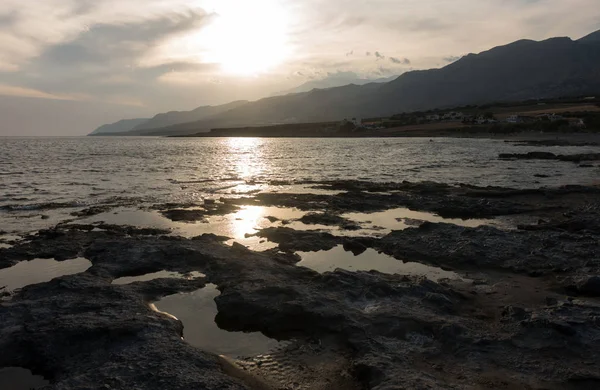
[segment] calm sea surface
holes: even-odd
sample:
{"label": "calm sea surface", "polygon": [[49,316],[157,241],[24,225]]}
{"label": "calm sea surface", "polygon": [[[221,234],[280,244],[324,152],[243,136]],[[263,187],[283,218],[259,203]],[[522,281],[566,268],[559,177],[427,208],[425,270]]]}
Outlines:
{"label": "calm sea surface", "polygon": [[41,215],[35,210],[56,210],[107,204],[141,205],[171,202],[196,202],[203,198],[283,189],[268,183],[275,180],[297,181],[312,180],[353,179],[376,181],[435,181],[449,183],[465,183],[482,186],[493,185],[519,188],[594,183],[600,179],[600,168],[580,168],[574,163],[550,161],[500,161],[498,153],[523,153],[537,150],[552,151],[565,154],[598,151],[595,147],[540,148],[519,146],[495,140],[465,139],[386,139],[298,139],[122,138],[82,138],[0,138],[0,231],[4,221],[11,219],[10,231],[15,231],[15,220],[22,211],[23,220]]}

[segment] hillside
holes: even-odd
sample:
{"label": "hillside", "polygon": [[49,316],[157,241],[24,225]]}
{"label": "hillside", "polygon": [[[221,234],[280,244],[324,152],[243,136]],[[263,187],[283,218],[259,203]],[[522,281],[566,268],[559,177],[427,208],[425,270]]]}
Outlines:
{"label": "hillside", "polygon": [[442,69],[409,73],[386,85],[381,90],[369,109],[384,114],[390,109],[398,112],[419,110],[468,104],[547,98],[593,94],[600,91],[600,42],[592,44],[573,41],[568,38],[555,38],[539,42],[524,40],[492,49],[477,55],[471,54]]}
{"label": "hillside", "polygon": [[599,30],[584,37],[578,40],[580,42],[587,43],[600,42],[600,30]]}
{"label": "hillside", "polygon": [[363,85],[371,83],[386,83],[394,80],[399,76],[397,75],[385,78],[371,79],[362,78],[352,72],[337,72],[339,73],[332,74],[323,79],[317,80],[312,80],[297,87],[277,94],[278,95],[284,95],[294,93],[299,93],[308,92],[314,89],[328,89],[352,84],[357,85]]}
{"label": "hillside", "polygon": [[216,106],[202,106],[190,111],[173,111],[159,114],[149,120],[134,127],[133,131],[139,131],[160,128],[182,123],[197,121],[201,120],[220,114],[247,104],[249,101],[235,101],[227,104]]}
{"label": "hillside", "polygon": [[218,127],[259,126],[283,123],[336,121],[348,117],[372,117],[387,116],[403,112],[477,104],[570,96],[593,95],[600,93],[600,40],[595,39],[600,35],[599,31],[577,41],[566,38],[554,38],[542,41],[522,40],[477,54],[470,54],[443,68],[409,72],[390,82],[381,84],[350,85],[262,99],[201,120],[191,121],[136,134],[160,135],[187,134],[205,131]]}
{"label": "hillside", "polygon": [[135,118],[137,119],[121,120],[111,124],[107,124],[99,127],[88,135],[106,135],[129,132],[135,128],[135,127],[140,125],[149,120],[148,118]]}

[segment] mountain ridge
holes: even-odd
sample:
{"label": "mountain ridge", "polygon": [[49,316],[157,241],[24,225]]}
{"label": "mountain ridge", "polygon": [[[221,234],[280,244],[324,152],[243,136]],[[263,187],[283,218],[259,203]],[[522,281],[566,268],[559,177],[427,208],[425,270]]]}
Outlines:
{"label": "mountain ridge", "polygon": [[132,131],[136,126],[140,125],[149,120],[149,118],[135,118],[133,119],[124,119],[110,124],[106,124],[99,127],[89,134],[90,135],[116,134],[121,133]]}
{"label": "mountain ridge", "polygon": [[598,30],[579,39],[579,40],[577,41],[586,43],[593,42],[599,42],[600,40],[600,30]]}
{"label": "mountain ridge", "polygon": [[[570,96],[593,95],[600,92],[600,42],[600,31],[575,41],[567,37],[557,37],[539,41],[523,39],[475,54],[470,54],[442,68],[407,72],[389,82],[380,84],[349,85],[260,99],[210,117],[153,130],[152,135],[182,134],[205,131],[218,127],[255,126],[285,123],[335,121],[348,117],[384,117],[404,112],[453,107],[470,104],[477,104]],[[145,134],[138,132],[134,135]]]}
{"label": "mountain ridge", "polygon": [[314,89],[328,89],[352,84],[357,85],[363,85],[373,83],[384,83],[392,81],[400,76],[398,75],[374,79],[365,78],[361,78],[353,72],[339,72],[337,73],[331,74],[327,77],[323,79],[309,81],[297,87],[284,91],[278,93],[272,96],[281,96],[289,94],[308,92],[312,91]]}
{"label": "mountain ridge", "polygon": [[201,106],[189,111],[172,111],[155,115],[154,117],[145,122],[140,124],[132,129],[134,131],[140,131],[166,127],[177,124],[195,121],[205,119],[211,116],[220,114],[222,113],[249,103],[247,100],[238,100],[226,104],[213,106]]}

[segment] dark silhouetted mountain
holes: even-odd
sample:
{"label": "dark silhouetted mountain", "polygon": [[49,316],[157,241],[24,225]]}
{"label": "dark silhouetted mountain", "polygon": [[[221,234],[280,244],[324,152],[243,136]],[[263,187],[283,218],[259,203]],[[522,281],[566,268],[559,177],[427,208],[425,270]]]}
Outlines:
{"label": "dark silhouetted mountain", "polygon": [[371,83],[385,83],[396,79],[398,75],[382,78],[373,79],[371,78],[362,78],[354,72],[338,72],[328,74],[328,76],[322,79],[309,81],[295,88],[278,93],[277,95],[284,95],[294,93],[308,92],[314,89],[325,89],[344,86],[352,84],[357,85],[363,85]]}
{"label": "dark silhouetted mountain", "polygon": [[88,135],[103,135],[121,133],[132,131],[136,126],[140,125],[149,120],[149,118],[137,118],[135,119],[131,119],[118,121],[118,122],[101,126],[95,130]]}
{"label": "dark silhouetted mountain", "polygon": [[141,131],[165,127],[188,122],[192,122],[202,120],[242,106],[248,103],[248,101],[235,101],[227,104],[216,106],[202,106],[190,111],[173,111],[159,114],[147,121],[137,126],[132,130],[136,131]]}
{"label": "dark silhouetted mountain", "polygon": [[579,42],[589,43],[596,42],[600,42],[600,30],[597,31],[586,36],[580,39],[579,38]]}
{"label": "dark silhouetted mountain", "polygon": [[349,117],[382,117],[404,112],[478,104],[570,96],[593,95],[600,93],[600,41],[595,40],[597,32],[579,41],[574,41],[569,38],[554,38],[542,41],[522,40],[477,54],[470,54],[443,68],[405,73],[391,82],[380,84],[350,85],[262,99],[201,120],[153,130],[149,135],[186,134],[205,131],[218,127],[255,126],[285,123],[334,121]]}
{"label": "dark silhouetted mountain", "polygon": [[373,113],[386,114],[391,109],[397,112],[456,106],[467,104],[547,98],[593,94],[600,91],[600,42],[591,44],[572,40],[568,38],[553,38],[541,42],[522,40],[475,55],[471,54],[441,69],[408,73],[382,87],[370,108]]}

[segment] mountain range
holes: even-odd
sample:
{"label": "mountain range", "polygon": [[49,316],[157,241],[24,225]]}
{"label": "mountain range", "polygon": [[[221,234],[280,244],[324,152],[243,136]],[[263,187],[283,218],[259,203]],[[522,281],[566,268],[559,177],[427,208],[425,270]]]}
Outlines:
{"label": "mountain range", "polygon": [[150,118],[138,118],[132,119],[121,120],[117,122],[110,124],[106,124],[99,127],[88,135],[97,135],[116,134],[128,132],[132,130],[137,126],[147,122]]}
{"label": "mountain range", "polygon": [[[231,107],[219,106],[201,111],[210,113],[198,119],[181,113],[177,115],[161,114],[154,118],[152,128],[144,124],[135,126],[127,135],[177,135],[206,131],[218,127],[255,126],[284,123],[334,121],[349,117],[383,117],[404,112],[461,106],[461,105],[597,94],[600,90],[600,30],[578,40],[565,37],[547,39],[543,41],[521,40],[477,54],[470,54],[443,68],[408,72],[386,83],[351,84],[327,89],[313,89],[309,91],[266,98],[252,102],[233,102]],[[155,120],[166,115],[170,121]]]}
{"label": "mountain range", "polygon": [[349,84],[362,85],[373,83],[386,83],[396,79],[398,75],[382,78],[364,78],[353,72],[338,72],[334,73],[329,73],[325,78],[309,81],[295,88],[275,94],[274,96],[284,95],[288,94],[308,92],[314,89],[326,89],[344,86]]}

